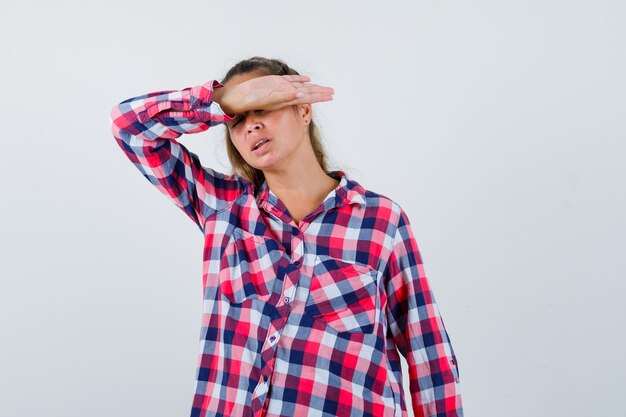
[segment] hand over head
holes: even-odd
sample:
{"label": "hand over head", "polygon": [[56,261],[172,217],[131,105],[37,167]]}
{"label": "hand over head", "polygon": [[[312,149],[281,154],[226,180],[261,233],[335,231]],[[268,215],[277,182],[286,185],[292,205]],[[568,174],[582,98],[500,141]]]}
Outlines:
{"label": "hand over head", "polygon": [[307,104],[332,100],[334,92],[332,88],[310,83],[310,77],[303,75],[279,75],[260,76],[253,74],[241,74],[226,82],[224,88],[216,90],[216,98],[225,112],[232,115],[252,110],[276,110],[290,105]]}

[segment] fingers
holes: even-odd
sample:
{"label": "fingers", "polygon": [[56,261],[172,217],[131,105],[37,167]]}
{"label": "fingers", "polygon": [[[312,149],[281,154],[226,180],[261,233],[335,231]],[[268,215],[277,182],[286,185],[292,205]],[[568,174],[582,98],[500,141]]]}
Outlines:
{"label": "fingers", "polygon": [[334,92],[334,88],[308,83],[291,83],[296,88],[296,92],[295,99],[299,100],[302,102],[307,102],[309,103],[321,101],[327,101],[332,100]]}
{"label": "fingers", "polygon": [[281,79],[277,85],[273,87],[271,94],[273,99],[268,104],[270,108],[280,108],[288,105],[313,103],[333,100],[334,89],[326,86],[310,83],[310,77],[302,75],[285,75],[275,79]]}
{"label": "fingers", "polygon": [[313,93],[315,94],[311,94],[311,96],[312,102],[329,101],[333,100],[334,96],[333,97],[333,93]]}
{"label": "fingers", "polygon": [[309,104],[320,102],[331,101],[332,101],[334,97],[333,96],[332,94],[324,93],[312,93],[314,94],[309,94],[304,96],[304,97],[298,99],[298,104],[310,103]]}
{"label": "fingers", "polygon": [[329,101],[333,99],[334,89],[330,87],[323,86],[312,84],[304,84],[298,88],[298,92],[296,96],[300,103],[312,103],[325,101]]}
{"label": "fingers", "polygon": [[282,75],[284,76],[280,76],[290,82],[307,82],[311,80],[309,76],[303,75]]}
{"label": "fingers", "polygon": [[333,94],[334,90],[330,87],[328,87],[310,83],[310,77],[302,75],[286,75],[281,77],[290,82],[292,86],[301,90],[304,89],[306,93],[328,93]]}
{"label": "fingers", "polygon": [[308,85],[304,85],[298,90],[304,92],[307,94],[330,94],[330,95],[334,94],[334,89],[330,87],[323,86],[310,84],[306,84]]}
{"label": "fingers", "polygon": [[310,104],[320,102],[333,101],[333,95],[329,93],[312,93],[310,94],[306,94],[302,97],[299,98],[294,95],[292,100],[287,101],[283,101],[279,104],[274,106],[271,110],[274,110],[289,106],[301,104]]}
{"label": "fingers", "polygon": [[333,100],[333,94],[330,92],[324,91],[322,92],[311,92],[309,93],[299,92],[294,95],[292,100],[286,103],[285,105],[304,104],[310,104],[320,102],[330,101]]}

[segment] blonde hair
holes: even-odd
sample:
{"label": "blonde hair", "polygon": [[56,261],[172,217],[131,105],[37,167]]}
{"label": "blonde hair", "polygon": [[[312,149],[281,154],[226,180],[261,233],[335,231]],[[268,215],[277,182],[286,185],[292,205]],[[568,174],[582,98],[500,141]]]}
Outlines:
{"label": "blonde hair", "polygon": [[[229,69],[221,83],[224,84],[235,76],[248,73],[258,73],[264,75],[299,75],[299,73],[280,60],[255,56],[248,59],[242,60]],[[254,184],[257,190],[266,178],[261,170],[254,168],[247,163],[233,144],[230,134],[227,128],[226,133],[226,142],[228,158],[233,168],[234,173],[241,176]],[[324,172],[329,172],[328,159],[323,145],[321,136],[315,122],[311,119],[308,127],[308,131],[311,145],[317,160]]]}

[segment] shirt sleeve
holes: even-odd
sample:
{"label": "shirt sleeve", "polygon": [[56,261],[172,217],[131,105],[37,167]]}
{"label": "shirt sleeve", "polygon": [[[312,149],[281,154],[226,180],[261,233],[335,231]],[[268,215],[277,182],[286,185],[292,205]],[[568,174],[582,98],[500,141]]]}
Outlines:
{"label": "shirt sleeve", "polygon": [[463,413],[457,360],[423,267],[421,256],[406,213],[401,210],[400,220],[394,237],[393,248],[385,277],[385,289],[387,297],[387,311],[388,329],[398,350],[407,361],[410,385],[409,389],[415,417],[462,417]]}
{"label": "shirt sleeve", "polygon": [[209,168],[203,167],[197,155],[191,152],[176,140],[184,133],[199,133],[233,118],[222,111],[218,103],[212,101],[214,89],[223,87],[218,81],[213,80],[199,86],[186,88],[182,90],[171,90],[155,92],[128,99],[113,107],[110,114],[113,136],[127,157],[152,184],[169,198],[190,217],[203,232],[206,218],[233,202],[243,191],[243,186],[234,175],[226,175]]}

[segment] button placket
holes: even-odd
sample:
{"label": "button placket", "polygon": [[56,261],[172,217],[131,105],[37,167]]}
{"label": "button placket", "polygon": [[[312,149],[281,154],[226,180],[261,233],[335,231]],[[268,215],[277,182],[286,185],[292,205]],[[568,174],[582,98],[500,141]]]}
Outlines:
{"label": "button placket", "polygon": [[258,397],[264,394],[268,391],[267,379],[267,375],[262,375],[255,389],[253,396]]}
{"label": "button placket", "polygon": [[279,338],[280,338],[280,333],[278,332],[276,332],[271,335],[270,335],[268,339],[270,346],[272,346],[272,347],[277,343]]}
{"label": "button placket", "polygon": [[298,282],[299,270],[302,266],[304,257],[303,256],[303,252],[304,244],[300,235],[294,235],[292,242],[293,251],[292,254],[292,258],[290,262],[291,266],[291,271],[289,275],[291,276],[291,281],[295,284],[288,289],[289,290],[283,292],[283,296],[282,301],[285,305],[290,303],[294,299],[293,294],[295,290],[295,286]]}
{"label": "button placket", "polygon": [[295,299],[294,295],[296,290],[296,286],[293,286],[287,290],[283,292],[282,299],[282,303],[285,305],[290,303]]}

